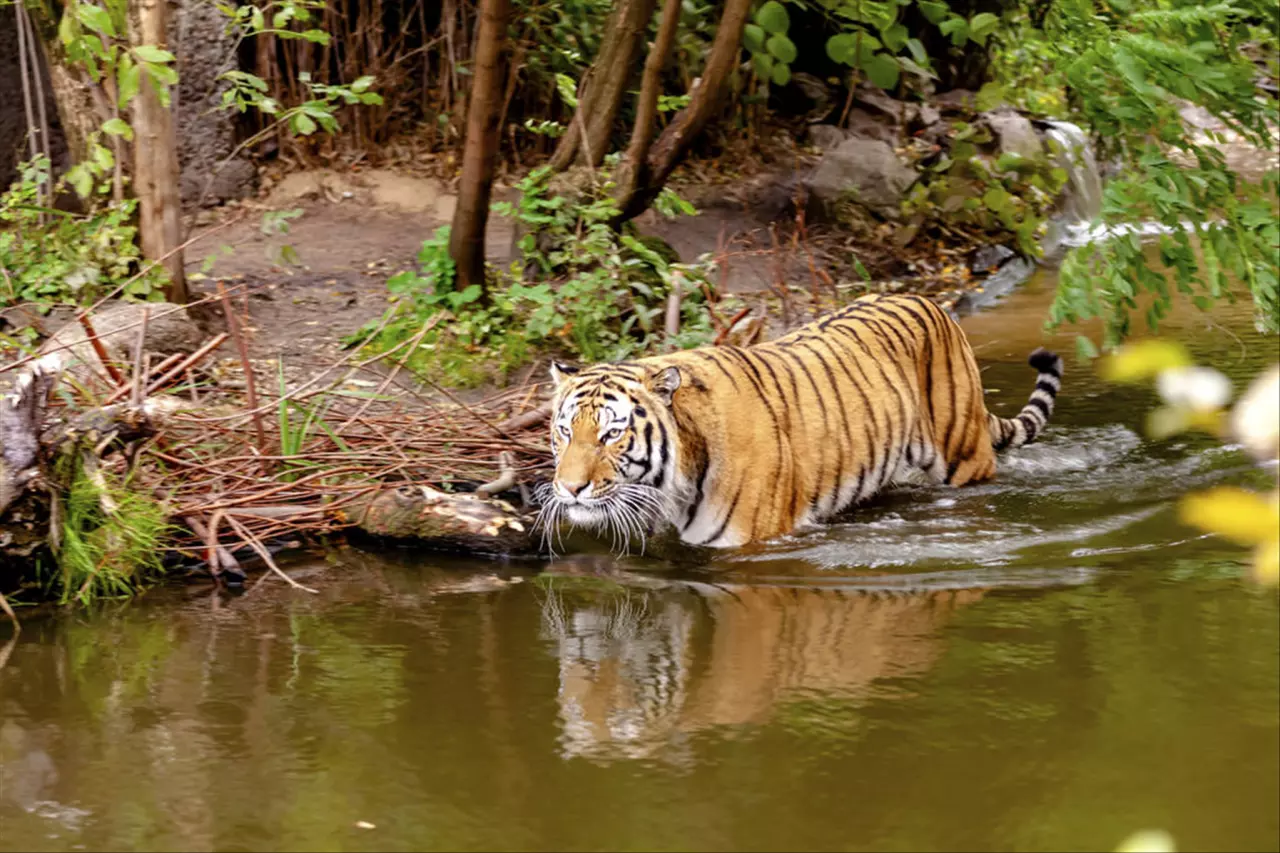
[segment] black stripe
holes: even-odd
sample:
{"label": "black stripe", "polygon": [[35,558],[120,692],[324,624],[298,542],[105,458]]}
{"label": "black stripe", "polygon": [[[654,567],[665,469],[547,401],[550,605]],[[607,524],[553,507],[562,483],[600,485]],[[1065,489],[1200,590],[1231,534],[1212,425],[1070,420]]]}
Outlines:
{"label": "black stripe", "polygon": [[1050,383],[1041,379],[1036,385],[1034,389],[1043,391],[1047,393],[1052,397],[1055,397],[1059,390]]}
{"label": "black stripe", "polygon": [[735,390],[740,390],[737,379],[721,362],[717,354],[710,350],[694,350],[691,354],[708,360],[718,368],[720,372],[726,376]]}
{"label": "black stripe", "polygon": [[949,485],[950,485],[960,462],[958,460],[950,462],[944,482]]}
{"label": "black stripe", "polygon": [[[812,387],[823,418],[824,434],[830,434],[831,428],[825,399],[808,367],[803,360],[788,347],[780,347],[776,350],[782,355],[792,360],[798,365]],[[809,501],[809,507],[815,507],[821,490],[821,471],[819,471],[813,486],[813,494]],[[819,450],[825,462],[827,450],[824,442]]]}
{"label": "black stripe", "polygon": [[1037,397],[1032,397],[1027,404],[1028,407],[1034,407],[1040,410],[1044,415],[1047,421],[1051,413],[1049,406],[1045,401]]}
{"label": "black stripe", "polygon": [[740,482],[723,520],[712,536],[704,540],[701,544],[709,544],[719,539],[723,534],[729,523],[741,495],[742,489],[749,474],[745,473]]}

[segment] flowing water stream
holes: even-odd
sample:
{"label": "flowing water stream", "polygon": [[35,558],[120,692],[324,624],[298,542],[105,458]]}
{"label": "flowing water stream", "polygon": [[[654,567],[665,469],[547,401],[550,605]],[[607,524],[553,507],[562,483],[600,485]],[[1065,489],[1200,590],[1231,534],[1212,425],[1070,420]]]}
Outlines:
{"label": "flowing water stream", "polygon": [[[1073,363],[1045,440],[1005,457],[997,483],[958,490],[914,488],[875,501],[836,525],[700,565],[586,555],[545,564],[451,560],[414,552],[371,554],[347,547],[290,568],[321,594],[295,592],[272,580],[237,596],[199,584],[163,588],[134,603],[30,621],[15,643],[0,640],[0,847],[7,850],[838,849],[847,850],[1112,849],[1133,830],[1164,828],[1183,850],[1280,848],[1280,628],[1277,595],[1245,581],[1244,553],[1176,523],[1177,496],[1214,483],[1265,483],[1239,452],[1193,437],[1153,443],[1141,435],[1150,392],[1106,385]],[[1024,356],[1037,343],[1052,281],[1045,275],[990,311],[965,319],[995,409],[1016,412],[1034,382]],[[1278,339],[1254,334],[1245,308],[1177,316],[1165,330],[1241,384],[1280,356]],[[1071,352],[1069,335],[1048,342]]]}

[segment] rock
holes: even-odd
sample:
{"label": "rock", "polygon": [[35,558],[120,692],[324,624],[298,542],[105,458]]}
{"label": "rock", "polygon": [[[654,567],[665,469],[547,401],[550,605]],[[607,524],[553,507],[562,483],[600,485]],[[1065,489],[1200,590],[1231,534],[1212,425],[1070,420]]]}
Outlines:
{"label": "rock", "polygon": [[806,121],[815,122],[828,118],[836,106],[830,87],[827,83],[814,75],[803,72],[796,72],[791,75],[790,81],[786,89],[789,95],[792,92],[808,101],[810,105],[806,112]]}
{"label": "rock", "polygon": [[819,212],[831,216],[841,201],[853,201],[882,216],[896,216],[902,199],[916,178],[916,172],[902,163],[889,145],[882,141],[854,137],[847,140],[825,155],[806,183],[811,203],[817,206]]}
{"label": "rock", "polygon": [[970,270],[975,273],[992,271],[1009,259],[1015,256],[1015,252],[1004,245],[986,245],[976,250],[970,258]]}
{"label": "rock", "polygon": [[945,114],[967,113],[976,110],[976,94],[968,89],[955,89],[936,95],[932,100],[932,104],[940,111]]}
{"label": "rock", "polygon": [[935,125],[941,121],[941,114],[939,110],[928,104],[920,104],[917,116],[919,124],[924,127],[930,127]]}
{"label": "rock", "polygon": [[878,112],[895,124],[910,124],[916,119],[919,110],[916,104],[895,99],[889,96],[883,90],[863,84],[859,86],[856,92],[856,103],[873,111]]}
{"label": "rock", "polygon": [[[199,347],[205,335],[183,306],[162,302],[139,303],[117,302],[95,312],[90,318],[96,334],[111,359],[123,367],[131,364],[144,308],[149,309],[145,349],[155,354],[192,353]],[[66,369],[78,374],[83,373],[83,365],[90,365],[94,373],[101,372],[101,365],[84,329],[77,320],[71,319],[54,333],[40,348],[43,354],[66,346]]]}
{"label": "rock", "polygon": [[852,108],[846,121],[846,127],[852,135],[868,139],[878,140],[892,145],[898,139],[898,134],[893,127],[871,113],[859,108]]}
{"label": "rock", "polygon": [[1040,138],[1030,120],[1021,114],[1010,111],[984,113],[981,118],[992,131],[998,145],[999,153],[1015,153],[1025,158],[1032,158],[1043,155],[1044,148]]}
{"label": "rock", "polygon": [[808,137],[810,144],[824,151],[835,148],[851,136],[849,131],[827,124],[819,124],[808,127]]}

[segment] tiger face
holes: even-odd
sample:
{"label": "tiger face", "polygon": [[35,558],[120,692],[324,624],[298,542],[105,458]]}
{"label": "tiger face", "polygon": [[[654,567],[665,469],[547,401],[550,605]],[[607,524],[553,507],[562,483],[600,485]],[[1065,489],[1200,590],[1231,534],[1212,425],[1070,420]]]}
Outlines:
{"label": "tiger face", "polygon": [[557,388],[551,421],[551,446],[556,463],[555,476],[543,499],[544,520],[549,528],[562,517],[578,527],[610,528],[623,542],[633,534],[643,537],[666,508],[665,490],[674,480],[676,457],[674,445],[677,430],[670,410],[674,393],[681,386],[678,368],[653,369],[635,365],[612,365],[582,370],[554,362],[550,371]]}

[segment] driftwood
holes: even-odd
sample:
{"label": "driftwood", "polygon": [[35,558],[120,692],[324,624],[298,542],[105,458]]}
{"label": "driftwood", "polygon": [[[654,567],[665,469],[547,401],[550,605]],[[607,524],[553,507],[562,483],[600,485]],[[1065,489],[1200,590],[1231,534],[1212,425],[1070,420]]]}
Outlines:
{"label": "driftwood", "polygon": [[426,486],[406,486],[378,492],[356,502],[343,511],[343,516],[364,532],[373,536],[403,540],[413,540],[433,548],[495,554],[535,553],[537,546],[532,515],[521,512],[505,501],[466,494],[445,493]]}

